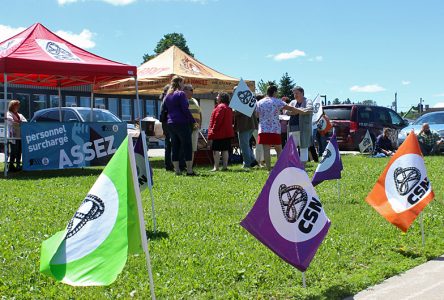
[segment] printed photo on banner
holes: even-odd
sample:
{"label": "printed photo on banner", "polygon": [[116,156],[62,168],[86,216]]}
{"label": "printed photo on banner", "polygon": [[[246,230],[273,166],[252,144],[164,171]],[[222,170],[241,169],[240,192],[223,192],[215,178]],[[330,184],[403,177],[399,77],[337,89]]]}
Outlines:
{"label": "printed photo on banner", "polygon": [[255,109],[256,105],[256,99],[254,93],[250,91],[247,85],[243,79],[241,79],[233,94],[232,98],[229,105],[232,109],[237,111],[249,117],[251,117]]}

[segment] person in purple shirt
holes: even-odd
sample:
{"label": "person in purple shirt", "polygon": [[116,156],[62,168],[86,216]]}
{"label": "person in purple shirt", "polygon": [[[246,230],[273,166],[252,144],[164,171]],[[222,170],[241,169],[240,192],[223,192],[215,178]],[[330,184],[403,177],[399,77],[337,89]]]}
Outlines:
{"label": "person in purple shirt", "polygon": [[191,141],[192,127],[195,121],[188,107],[188,100],[185,93],[182,91],[184,83],[183,77],[178,76],[174,76],[171,81],[170,87],[164,101],[165,101],[165,105],[168,112],[167,117],[167,126],[171,138],[172,154],[172,162],[176,175],[180,175],[181,173],[179,164],[180,152],[183,151],[185,158],[188,177],[196,175],[192,168],[192,145]]}

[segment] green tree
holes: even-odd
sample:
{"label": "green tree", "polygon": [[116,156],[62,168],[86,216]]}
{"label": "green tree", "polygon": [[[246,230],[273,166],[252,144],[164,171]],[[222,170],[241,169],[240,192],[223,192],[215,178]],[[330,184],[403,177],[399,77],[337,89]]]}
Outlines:
{"label": "green tree", "polygon": [[279,88],[279,87],[275,80],[271,81],[264,82],[262,79],[258,82],[257,87],[257,89],[262,95],[266,95],[267,91],[267,88],[271,85],[273,85]]}
{"label": "green tree", "polygon": [[279,83],[278,95],[280,98],[285,96],[291,99],[295,99],[294,98],[292,90],[294,88],[295,84],[287,72],[285,73],[284,73]]}
{"label": "green tree", "polygon": [[348,97],[344,102],[343,100],[343,104],[351,104],[352,103],[350,99]]}
{"label": "green tree", "polygon": [[185,38],[182,33],[168,33],[170,34],[165,34],[162,39],[158,42],[153,55],[151,55],[147,53],[143,55],[143,63],[153,58],[157,55],[163,52],[169,48],[174,45],[176,46],[186,53],[194,57],[194,54],[192,53],[187,45],[187,42]]}
{"label": "green tree", "polygon": [[337,105],[341,103],[339,99],[340,98],[336,98],[334,99],[332,104],[335,105]]}
{"label": "green tree", "polygon": [[370,99],[362,101],[362,104],[375,106],[377,105],[376,101]]}

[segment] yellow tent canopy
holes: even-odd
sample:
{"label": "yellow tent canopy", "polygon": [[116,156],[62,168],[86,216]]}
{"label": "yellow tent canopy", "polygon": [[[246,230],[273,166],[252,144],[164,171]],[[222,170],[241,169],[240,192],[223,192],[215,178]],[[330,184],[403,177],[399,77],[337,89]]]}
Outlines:
{"label": "yellow tent canopy", "polygon": [[[186,83],[191,83],[196,94],[214,93],[222,91],[225,92],[232,92],[233,88],[238,84],[239,79],[225,75],[210,68],[184,52],[176,46],[173,46],[168,49],[154,58],[138,67],[138,89],[140,94],[160,94],[166,84],[170,83],[172,77],[176,75],[183,77]],[[131,78],[105,83],[95,88],[95,93],[106,94],[135,94],[135,79]],[[255,81],[245,81],[251,90],[255,91]]]}

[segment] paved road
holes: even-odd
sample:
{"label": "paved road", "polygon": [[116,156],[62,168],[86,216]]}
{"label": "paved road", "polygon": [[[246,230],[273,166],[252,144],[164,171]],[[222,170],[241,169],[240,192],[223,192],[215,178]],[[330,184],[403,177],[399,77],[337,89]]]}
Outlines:
{"label": "paved road", "polygon": [[352,297],[346,298],[346,300],[354,299],[359,300],[381,299],[388,300],[406,299],[413,300],[440,300],[444,299],[444,255],[426,263],[409,270],[402,274],[390,278],[378,285],[369,288]]}

